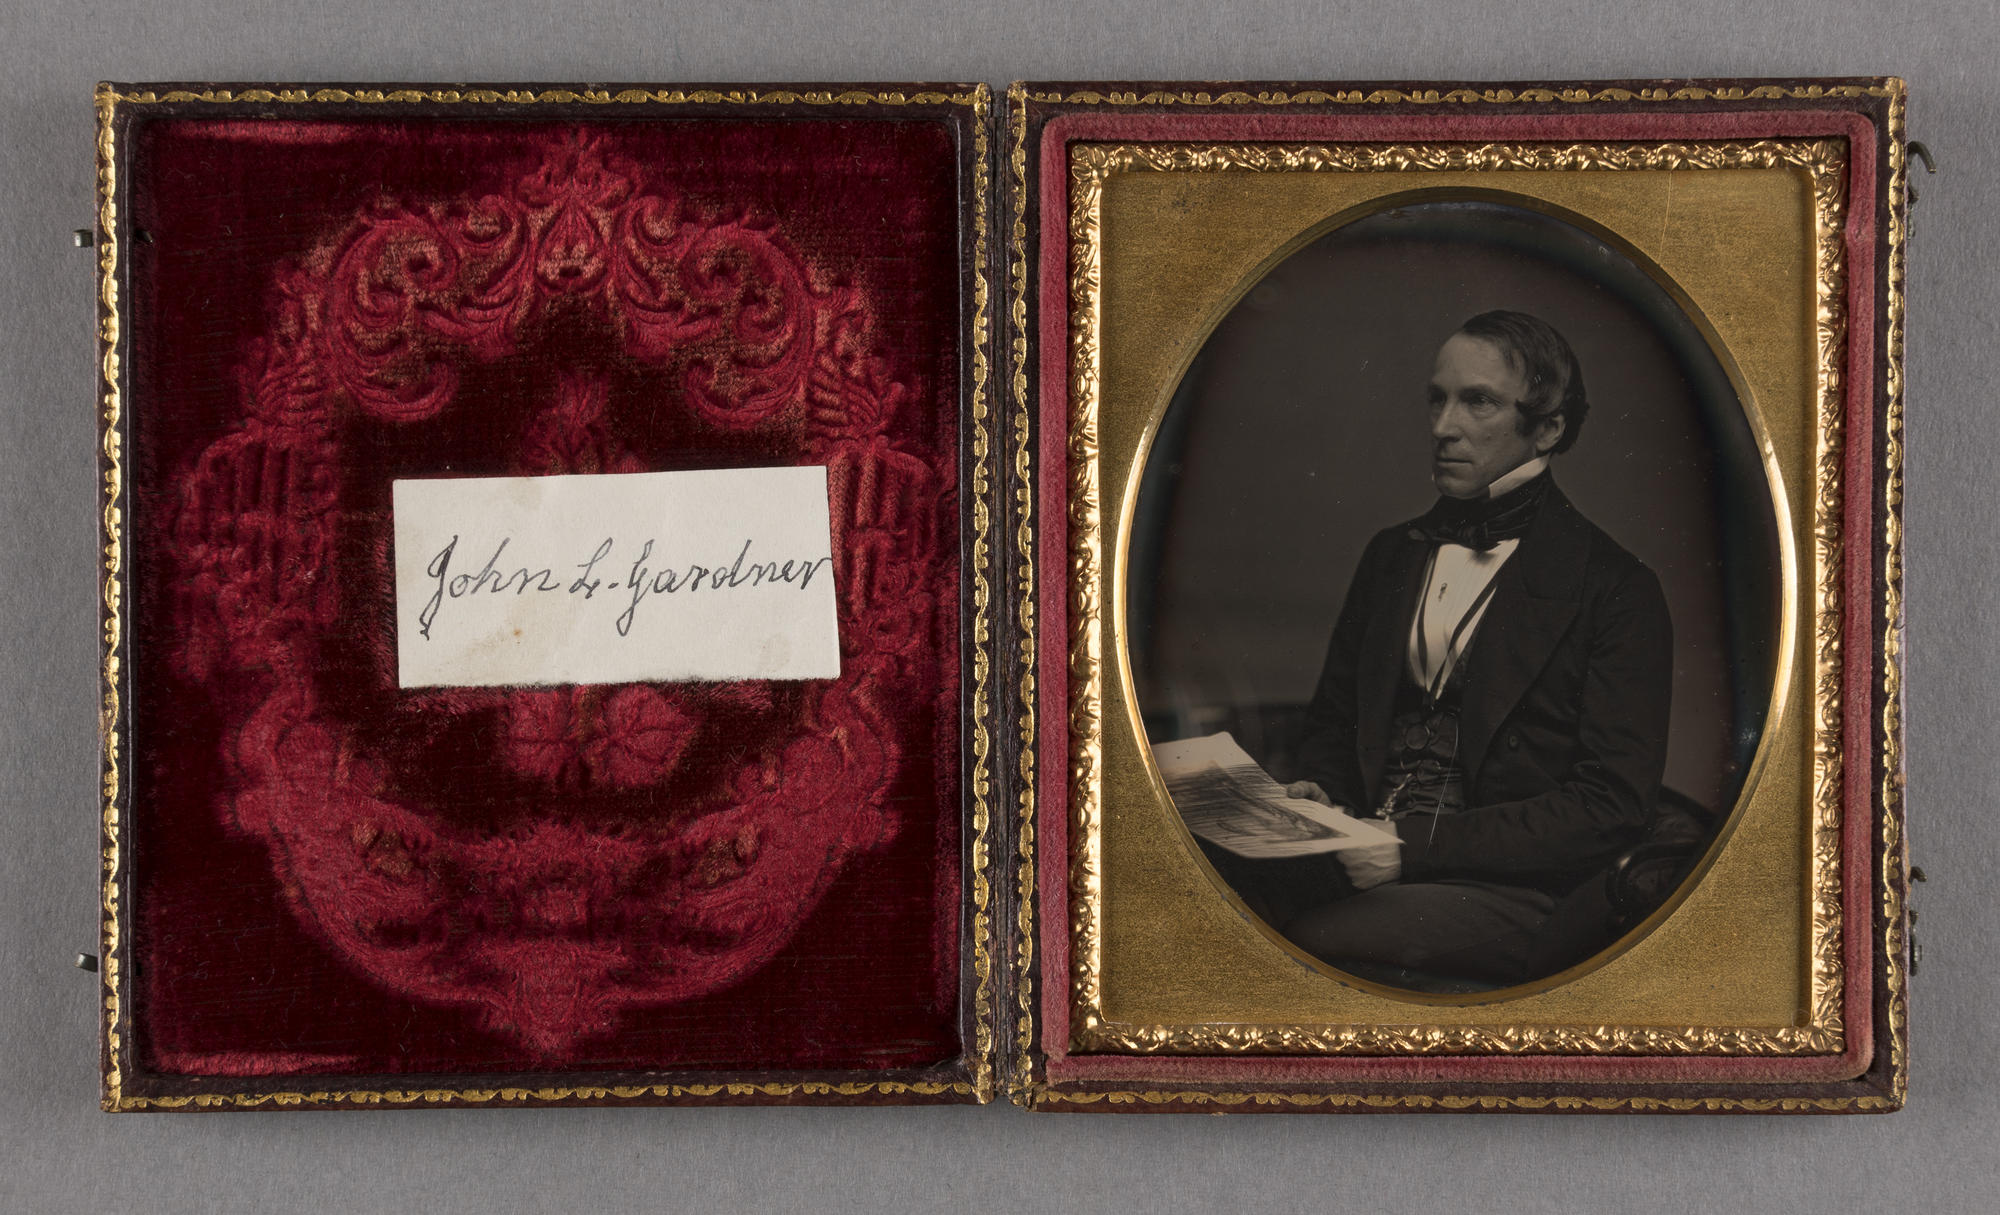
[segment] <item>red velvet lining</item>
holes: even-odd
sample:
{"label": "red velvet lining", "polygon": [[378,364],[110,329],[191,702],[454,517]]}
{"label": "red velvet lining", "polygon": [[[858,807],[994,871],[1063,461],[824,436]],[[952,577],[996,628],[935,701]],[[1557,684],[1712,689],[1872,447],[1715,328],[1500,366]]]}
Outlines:
{"label": "red velvet lining", "polygon": [[[918,121],[296,122],[171,120],[136,127],[129,222],[154,237],[132,254],[133,966],[143,1069],[207,1075],[730,1067],[870,1068],[938,1063],[958,1056],[958,155],[947,127]],[[388,489],[396,476],[625,471],[789,463],[828,465],[844,658],[838,681],[403,691],[396,688]]]}
{"label": "red velvet lining", "polygon": [[[1039,915],[1043,935],[1042,1032],[1049,1080],[1056,1082],[1305,1083],[1749,1082],[1838,1080],[1858,1075],[1872,1056],[1873,814],[1873,764],[1853,761],[1845,769],[1844,863],[1845,1049],[1837,1055],[1787,1058],[1463,1057],[1448,1059],[1142,1057],[1069,1055],[1067,578],[1068,242],[1067,146],[1073,142],[1260,140],[1316,141],[1465,140],[1655,140],[1781,136],[1845,138],[1851,151],[1846,242],[1849,317],[1872,318],[1877,279],[1873,242],[1877,150],[1874,128],[1865,116],[1848,111],[1804,109],[1660,114],[1579,110],[1545,115],[1474,113],[1381,114],[1358,111],[1329,114],[1071,113],[1052,118],[1040,132],[1038,171],[1039,400],[1040,622],[1038,685],[1041,689]],[[1852,758],[1870,755],[1874,698],[1874,432],[1874,330],[1866,323],[1852,325],[1846,357],[1845,692],[1845,749]],[[1412,1006],[1412,1022],[1422,1020],[1422,1006]]]}

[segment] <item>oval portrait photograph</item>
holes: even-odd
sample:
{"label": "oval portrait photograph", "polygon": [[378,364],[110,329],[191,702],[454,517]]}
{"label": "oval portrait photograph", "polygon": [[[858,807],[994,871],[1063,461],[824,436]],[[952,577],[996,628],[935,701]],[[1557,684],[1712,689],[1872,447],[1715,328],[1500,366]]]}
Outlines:
{"label": "oval portrait photograph", "polygon": [[1152,754],[1195,847],[1226,890],[1290,948],[1343,976],[1392,991],[1463,996],[1543,983],[1610,957],[1668,915],[1722,842],[1755,771],[1787,648],[1787,569],[1779,490],[1755,412],[1702,322],[1658,271],[1587,222],[1507,195],[1411,194],[1305,234],[1221,316],[1182,377],[1146,454],[1127,539],[1126,632],[1133,690]]}

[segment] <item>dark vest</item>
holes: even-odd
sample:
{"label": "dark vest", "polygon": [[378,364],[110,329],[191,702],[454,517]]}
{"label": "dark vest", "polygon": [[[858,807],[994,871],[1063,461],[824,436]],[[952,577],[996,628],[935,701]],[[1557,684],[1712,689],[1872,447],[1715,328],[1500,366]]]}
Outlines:
{"label": "dark vest", "polygon": [[1388,751],[1382,779],[1383,800],[1376,813],[1381,818],[1400,819],[1416,814],[1454,814],[1466,809],[1464,770],[1458,750],[1464,662],[1458,662],[1434,704],[1427,706],[1425,690],[1412,679],[1406,679],[1398,690],[1389,735]]}

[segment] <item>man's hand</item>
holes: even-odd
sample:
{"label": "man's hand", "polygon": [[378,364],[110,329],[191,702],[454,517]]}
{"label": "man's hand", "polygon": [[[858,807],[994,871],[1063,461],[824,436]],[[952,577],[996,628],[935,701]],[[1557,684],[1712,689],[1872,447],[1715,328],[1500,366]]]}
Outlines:
{"label": "man's hand", "polygon": [[1310,781],[1297,781],[1286,785],[1284,791],[1288,798],[1308,800],[1330,807],[1334,804],[1328,794],[1315,783]]}
{"label": "man's hand", "polygon": [[1344,850],[1336,854],[1354,887],[1361,892],[1398,880],[1401,870],[1400,841],[1399,843]]}
{"label": "man's hand", "polygon": [[[1397,880],[1401,870],[1400,843],[1341,851],[1337,855],[1355,889],[1364,891]],[[1286,785],[1284,791],[1288,798],[1308,800],[1331,807],[1336,806],[1331,798],[1316,782],[1297,781]]]}

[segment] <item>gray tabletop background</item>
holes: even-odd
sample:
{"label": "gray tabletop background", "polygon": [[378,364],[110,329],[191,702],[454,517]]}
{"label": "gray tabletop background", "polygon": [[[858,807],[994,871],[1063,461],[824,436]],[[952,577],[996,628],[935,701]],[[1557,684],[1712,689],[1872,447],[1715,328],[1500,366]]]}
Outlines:
{"label": "gray tabletop background", "polygon": [[[218,0],[149,3],[0,1],[0,603],[0,1211],[363,1211],[1080,1209],[1105,1210],[1992,1211],[2000,1202],[1996,913],[2000,599],[1993,596],[2000,369],[1996,348],[2000,87],[1995,70],[2000,13],[1990,0],[1669,0],[1328,0],[814,0],[341,3],[278,7]],[[1910,263],[1907,425],[1908,799],[1913,857],[1932,877],[1916,894],[1924,961],[1912,988],[1913,1068],[1909,1109],[1891,1117],[1123,1117],[1030,1115],[1006,1106],[964,1109],[435,1111],[192,1117],[110,1116],[97,1111],[95,980],[70,962],[97,939],[92,262],[68,237],[92,221],[92,86],[96,79],[722,81],[1074,78],[1524,79],[1899,74],[1911,82],[1910,131],[1936,151],[1941,171],[1921,185]]]}

